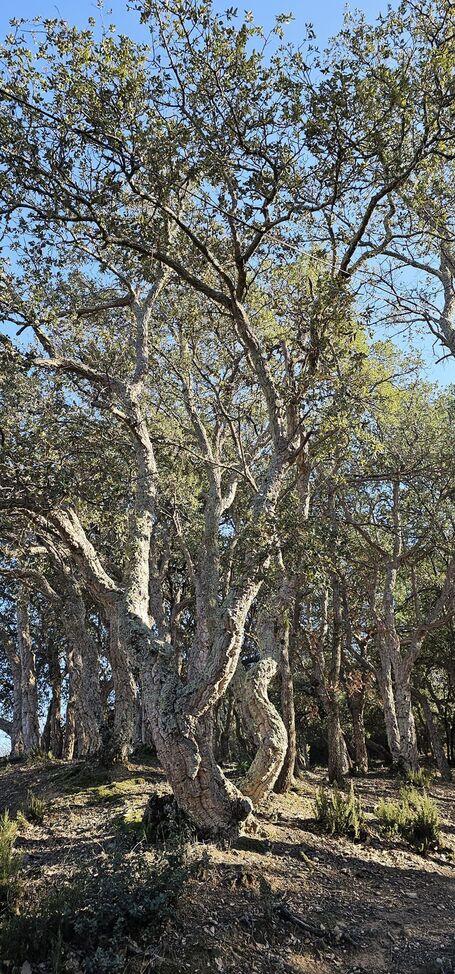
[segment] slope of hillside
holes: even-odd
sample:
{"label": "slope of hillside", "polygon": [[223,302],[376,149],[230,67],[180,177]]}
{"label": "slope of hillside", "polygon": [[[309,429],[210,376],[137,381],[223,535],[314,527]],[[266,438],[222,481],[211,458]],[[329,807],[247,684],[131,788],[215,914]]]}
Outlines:
{"label": "slope of hillside", "polygon": [[147,761],[100,773],[77,763],[39,762],[0,768],[0,807],[15,815],[39,798],[37,820],[28,824],[21,815],[16,847],[22,856],[15,895],[1,905],[1,971],[10,974],[115,972],[176,974],[181,971],[304,974],[380,974],[451,974],[455,969],[455,855],[454,786],[435,783],[431,788],[443,821],[441,848],[422,857],[399,842],[384,837],[373,815],[379,798],[397,794],[397,783],[378,772],[356,782],[368,822],[361,842],[323,835],[315,821],[312,797],[323,779],[322,773],[308,773],[287,796],[274,796],[262,809],[248,835],[227,846],[208,845],[176,834],[163,851],[144,841],[141,820],[150,792],[164,793],[167,787],[158,768]]}

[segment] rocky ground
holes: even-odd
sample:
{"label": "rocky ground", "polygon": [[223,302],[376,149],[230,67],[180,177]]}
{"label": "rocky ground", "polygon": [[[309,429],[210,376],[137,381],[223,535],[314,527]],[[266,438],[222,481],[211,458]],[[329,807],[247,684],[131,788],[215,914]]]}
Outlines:
{"label": "rocky ground", "polygon": [[[11,816],[28,806],[31,794],[45,801],[42,822],[28,823],[21,818],[17,847],[22,856],[16,900],[0,907],[0,931],[2,926],[1,973],[83,974],[113,971],[129,974],[176,974],[181,971],[202,972],[336,974],[455,974],[455,787],[436,781],[429,792],[436,799],[443,823],[440,848],[423,856],[412,852],[403,842],[385,837],[373,813],[380,797],[398,797],[399,785],[384,772],[371,773],[354,784],[366,813],[367,827],[360,842],[324,835],[315,821],[312,796],[324,780],[324,771],[309,772],[287,796],[273,796],[256,817],[256,824],[246,836],[224,847],[193,841],[168,849],[164,887],[153,907],[154,922],[116,923],[116,905],[109,925],[109,905],[105,901],[105,876],[118,868],[134,890],[135,869],[141,883],[140,863],[162,862],[162,854],[143,840],[141,817],[151,791],[163,792],[167,789],[160,770],[147,760],[107,772],[57,761],[0,767],[0,810],[9,809]],[[91,928],[87,924],[89,891],[71,908],[84,923],[83,941],[49,925],[49,943],[40,940],[49,905],[49,891],[55,893],[52,909],[67,909],[65,897],[89,877],[100,898],[94,912],[107,912],[108,919],[90,956]],[[166,898],[174,867],[181,871],[174,892]],[[33,915],[35,926],[20,926],[21,914]]]}

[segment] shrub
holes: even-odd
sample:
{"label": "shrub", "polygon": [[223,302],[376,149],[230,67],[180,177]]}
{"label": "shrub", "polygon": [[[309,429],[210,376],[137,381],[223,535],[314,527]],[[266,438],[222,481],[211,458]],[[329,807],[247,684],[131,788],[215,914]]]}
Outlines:
{"label": "shrub", "polygon": [[0,929],[0,956],[14,965],[26,961],[38,963],[53,959],[55,969],[56,957],[63,970],[67,950],[76,951],[83,960],[83,970],[89,974],[98,974],[107,970],[125,971],[125,946],[143,933],[152,939],[159,933],[161,923],[171,914],[171,907],[191,872],[182,855],[165,855],[151,865],[141,852],[120,857],[98,874],[86,871],[43,894],[36,900],[24,904],[21,914],[9,917]]}
{"label": "shrub", "polygon": [[416,788],[401,790],[401,801],[381,801],[376,808],[376,814],[386,831],[392,834],[398,834],[420,853],[425,853],[430,847],[438,845],[440,822],[436,804],[428,795],[419,793]]}
{"label": "shrub", "polygon": [[425,791],[429,788],[432,780],[432,772],[426,769],[421,768],[416,771],[409,770],[406,772],[405,779],[406,784],[414,788],[421,789]]}
{"label": "shrub", "polygon": [[18,830],[16,822],[11,819],[7,809],[0,818],[0,902],[10,901],[14,896],[17,891],[17,878],[21,862],[21,858],[19,854],[15,852],[14,845]]}
{"label": "shrub", "polygon": [[316,807],[316,819],[326,832],[332,834],[345,835],[358,840],[364,821],[360,801],[355,795],[352,781],[347,795],[335,788],[331,791],[320,789],[315,799]]}
{"label": "shrub", "polygon": [[29,791],[27,797],[27,804],[24,810],[23,815],[28,822],[32,824],[42,824],[46,808],[45,802],[41,799]]}

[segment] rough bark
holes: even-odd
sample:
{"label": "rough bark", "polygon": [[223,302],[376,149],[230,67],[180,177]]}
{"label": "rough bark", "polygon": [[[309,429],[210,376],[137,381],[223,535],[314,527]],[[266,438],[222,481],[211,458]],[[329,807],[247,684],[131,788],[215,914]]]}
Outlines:
{"label": "rough bark", "polygon": [[40,736],[38,712],[38,702],[35,657],[33,649],[29,623],[29,598],[27,590],[24,586],[20,586],[17,599],[17,636],[18,654],[20,659],[21,675],[21,700],[22,722],[22,735],[25,753],[32,753],[38,749],[40,744]]}
{"label": "rough bark", "polygon": [[385,726],[388,745],[392,760],[392,766],[398,769],[401,759],[401,749],[400,734],[396,714],[392,675],[392,667],[391,662],[387,655],[383,651],[381,654],[381,665],[377,672],[377,678],[383,704]]}
{"label": "rough bark", "polygon": [[283,764],[288,744],[286,729],[280,716],[268,696],[268,688],[271,681],[276,674],[278,663],[269,655],[252,666],[236,687],[236,693],[241,700],[242,716],[257,749],[253,761],[241,782],[241,790],[256,805],[266,797],[274,787]]}
{"label": "rough bark", "polygon": [[67,654],[67,664],[68,682],[66,715],[62,755],[65,760],[72,760],[75,755],[77,741],[76,728],[76,716],[75,709],[78,686],[78,682],[80,682],[80,675],[75,671],[74,664],[74,647],[70,647]]}
{"label": "rough bark", "polygon": [[53,646],[50,653],[49,664],[49,680],[51,691],[51,698],[48,709],[46,724],[42,736],[42,744],[43,750],[50,751],[54,757],[61,757],[62,753],[63,739],[63,734],[61,718],[61,674],[59,662],[58,653]]}
{"label": "rough bark", "polygon": [[368,757],[364,719],[365,695],[364,688],[352,691],[348,698],[348,702],[352,719],[353,729],[354,763],[357,772],[364,774],[368,771]]}
{"label": "rough bark", "polygon": [[447,780],[451,780],[451,772],[444,748],[440,733],[431,708],[430,703],[425,693],[414,689],[413,692],[422,709],[429,736],[432,751],[439,771],[443,779]]}
{"label": "rough bark", "polygon": [[67,641],[71,647],[71,690],[77,733],[77,757],[90,757],[98,754],[101,746],[101,729],[103,718],[101,699],[98,650],[87,626],[86,607],[79,584],[74,578],[65,577],[62,581],[63,598],[61,605],[61,617]]}
{"label": "rough bark", "polygon": [[286,793],[292,785],[295,767],[297,750],[296,725],[294,698],[294,689],[289,649],[290,635],[290,628],[287,619],[285,619],[281,642],[281,650],[279,666],[281,681],[281,709],[283,721],[287,734],[287,748],[283,763],[274,788],[277,793]]}
{"label": "rough bark", "polygon": [[24,752],[24,746],[22,726],[22,684],[21,661],[17,645],[14,645],[8,635],[4,635],[6,652],[11,672],[13,693],[12,696],[12,716],[10,728],[11,746],[11,757],[15,759],[20,758]]}
{"label": "rough bark", "polygon": [[135,728],[137,689],[128,652],[128,644],[123,638],[128,624],[123,620],[123,625],[119,625],[119,612],[117,606],[113,606],[109,613],[109,655],[111,666],[115,699],[114,708],[114,721],[112,737],[109,743],[108,752],[105,756],[109,761],[118,762],[126,761],[131,750]]}

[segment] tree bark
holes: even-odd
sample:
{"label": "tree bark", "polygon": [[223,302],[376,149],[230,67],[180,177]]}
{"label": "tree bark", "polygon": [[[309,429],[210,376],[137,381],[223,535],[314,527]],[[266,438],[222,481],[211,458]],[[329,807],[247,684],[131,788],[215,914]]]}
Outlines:
{"label": "tree bark", "polygon": [[240,784],[242,792],[250,798],[255,806],[259,804],[272,790],[276,782],[286,755],[288,740],[285,726],[278,712],[268,697],[268,687],[277,671],[277,662],[269,656],[256,663],[245,674],[236,686],[236,692],[241,700],[242,716],[257,750],[251,765]]}
{"label": "tree bark", "polygon": [[284,760],[274,788],[277,793],[286,793],[292,785],[294,774],[297,751],[296,726],[294,696],[294,690],[289,650],[290,632],[289,624],[286,617],[284,624],[284,628],[281,641],[281,650],[279,667],[281,679],[281,706],[283,722],[287,733],[287,747]]}
{"label": "tree bark", "polygon": [[17,631],[18,651],[21,669],[21,699],[22,721],[22,735],[25,753],[32,753],[39,749],[40,739],[37,686],[35,663],[35,657],[32,645],[29,622],[29,597],[25,586],[20,586],[17,601]]}
{"label": "tree bark", "polygon": [[62,755],[65,760],[72,760],[75,755],[77,738],[76,735],[76,715],[75,710],[78,687],[78,682],[81,680],[79,674],[75,673],[74,660],[74,647],[70,646],[67,656],[68,690],[65,725],[63,747]]}
{"label": "tree bark", "polygon": [[417,690],[413,690],[416,698],[421,706],[428,732],[432,751],[439,771],[444,780],[451,780],[451,772],[442,741],[441,736],[428,699],[425,693]]}
{"label": "tree bark", "polygon": [[50,751],[54,757],[58,758],[62,756],[63,737],[61,718],[61,674],[58,655],[58,651],[53,646],[50,651],[49,666],[49,680],[51,691],[51,695],[46,722],[42,737],[42,744],[43,750]]}
{"label": "tree bark", "polygon": [[12,696],[12,717],[10,730],[11,742],[11,758],[18,759],[24,754],[24,746],[22,726],[22,684],[21,661],[18,649],[6,635],[5,640],[6,653],[11,671],[13,693]]}
{"label": "tree bark", "polygon": [[368,755],[366,743],[366,739],[364,719],[365,695],[364,687],[362,690],[356,690],[348,696],[348,702],[351,713],[353,728],[354,762],[357,772],[364,774],[368,771]]}
{"label": "tree bark", "polygon": [[128,650],[128,645],[123,638],[128,628],[125,617],[121,626],[119,622],[119,607],[115,605],[109,611],[109,654],[112,672],[115,699],[114,708],[114,722],[112,738],[109,743],[105,757],[113,763],[126,761],[131,751],[135,728],[137,688],[133,675]]}

